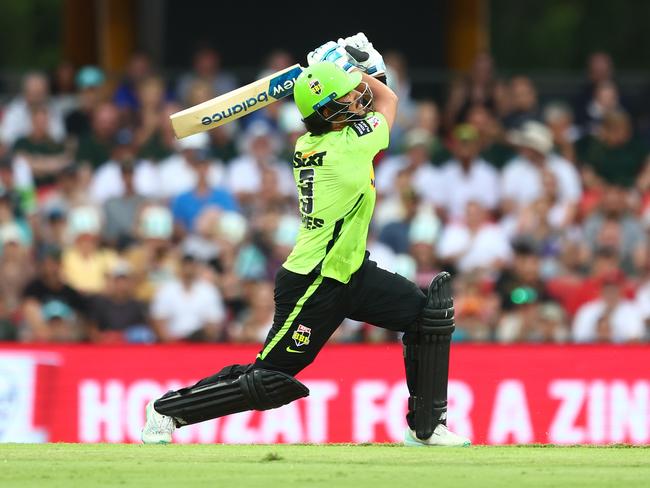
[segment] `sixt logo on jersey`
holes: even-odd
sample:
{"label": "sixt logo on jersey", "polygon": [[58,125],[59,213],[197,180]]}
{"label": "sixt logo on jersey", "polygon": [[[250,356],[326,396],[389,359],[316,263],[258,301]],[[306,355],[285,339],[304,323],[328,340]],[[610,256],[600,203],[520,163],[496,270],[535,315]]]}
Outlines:
{"label": "sixt logo on jersey", "polygon": [[239,103],[235,104],[222,111],[214,113],[212,116],[206,116],[201,119],[201,123],[204,125],[209,125],[228,118],[241,112],[245,112],[252,108],[259,103],[263,103],[268,101],[268,96],[266,92],[262,92]]}
{"label": "sixt logo on jersey", "polygon": [[296,78],[302,73],[302,68],[297,67],[289,71],[270,80],[269,83],[268,95],[278,100],[288,95],[292,94]]}

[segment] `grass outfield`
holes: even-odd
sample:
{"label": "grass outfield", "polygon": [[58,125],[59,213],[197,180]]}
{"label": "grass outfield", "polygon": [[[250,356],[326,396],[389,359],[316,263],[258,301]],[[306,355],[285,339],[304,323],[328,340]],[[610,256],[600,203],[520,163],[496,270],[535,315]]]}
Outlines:
{"label": "grass outfield", "polygon": [[407,448],[391,445],[275,445],[271,446],[199,445],[146,446],[142,445],[20,444],[0,444],[0,487],[78,487],[82,486],[153,487],[219,487],[230,488],[251,487],[260,488],[298,486],[318,487],[391,488],[460,486],[546,486],[551,487],[586,486],[650,486],[650,448],[614,447],[550,447],[546,446],[443,448]]}

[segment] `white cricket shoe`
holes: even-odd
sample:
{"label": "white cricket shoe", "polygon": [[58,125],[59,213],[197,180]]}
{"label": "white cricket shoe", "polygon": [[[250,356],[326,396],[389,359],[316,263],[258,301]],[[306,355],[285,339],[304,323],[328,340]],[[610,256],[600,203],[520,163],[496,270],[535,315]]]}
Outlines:
{"label": "white cricket shoe", "polygon": [[144,444],[167,444],[172,442],[172,434],[176,427],[173,418],[159,413],[155,410],[153,405],[155,400],[151,400],[146,407],[146,421],[141,434],[141,439]]}
{"label": "white cricket shoe", "polygon": [[471,441],[467,438],[456,434],[452,432],[443,424],[438,424],[430,438],[425,440],[420,440],[416,435],[414,431],[409,428],[406,429],[405,436],[404,445],[410,447],[438,446],[455,447],[466,447],[471,445]]}

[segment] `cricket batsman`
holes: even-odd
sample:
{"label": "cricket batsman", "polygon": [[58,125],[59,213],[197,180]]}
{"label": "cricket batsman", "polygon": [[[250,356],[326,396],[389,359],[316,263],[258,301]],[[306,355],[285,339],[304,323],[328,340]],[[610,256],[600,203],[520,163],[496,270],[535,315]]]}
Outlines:
{"label": "cricket batsman", "polygon": [[397,96],[385,83],[385,66],[382,57],[362,32],[348,38],[328,42],[308,54],[308,66],[295,81],[294,97],[307,131],[296,143],[293,165],[302,222],[296,245],[276,275],[274,322],[263,347],[252,364],[231,365],[191,386],[167,393],[147,405],[142,438],[143,443],[170,443],[175,428],[243,411],[276,408],[308,395],[310,390],[294,377],[312,362],[345,317],[403,333],[405,370],[409,394],[405,446],[467,446],[470,440],[449,431],[446,426],[448,370],[451,335],[455,327],[450,275],[444,272],[432,279],[426,297],[414,283],[399,275],[379,268],[366,251],[367,234],[375,203],[373,157],[388,146],[390,129],[395,119],[398,101]]}

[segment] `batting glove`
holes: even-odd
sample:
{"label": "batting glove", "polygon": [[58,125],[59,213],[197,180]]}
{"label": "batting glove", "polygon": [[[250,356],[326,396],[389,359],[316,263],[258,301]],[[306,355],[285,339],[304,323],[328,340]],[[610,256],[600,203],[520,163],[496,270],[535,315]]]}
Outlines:
{"label": "batting glove", "polygon": [[329,61],[335,63],[346,71],[349,72],[360,67],[345,49],[345,47],[340,45],[333,41],[329,41],[312,51],[307,56],[307,61],[309,66],[322,61]]}
{"label": "batting glove", "polygon": [[385,64],[382,56],[373,46],[364,33],[361,32],[355,35],[345,38],[339,38],[338,45],[345,48],[356,64],[369,75],[375,77],[384,77],[386,72]]}

